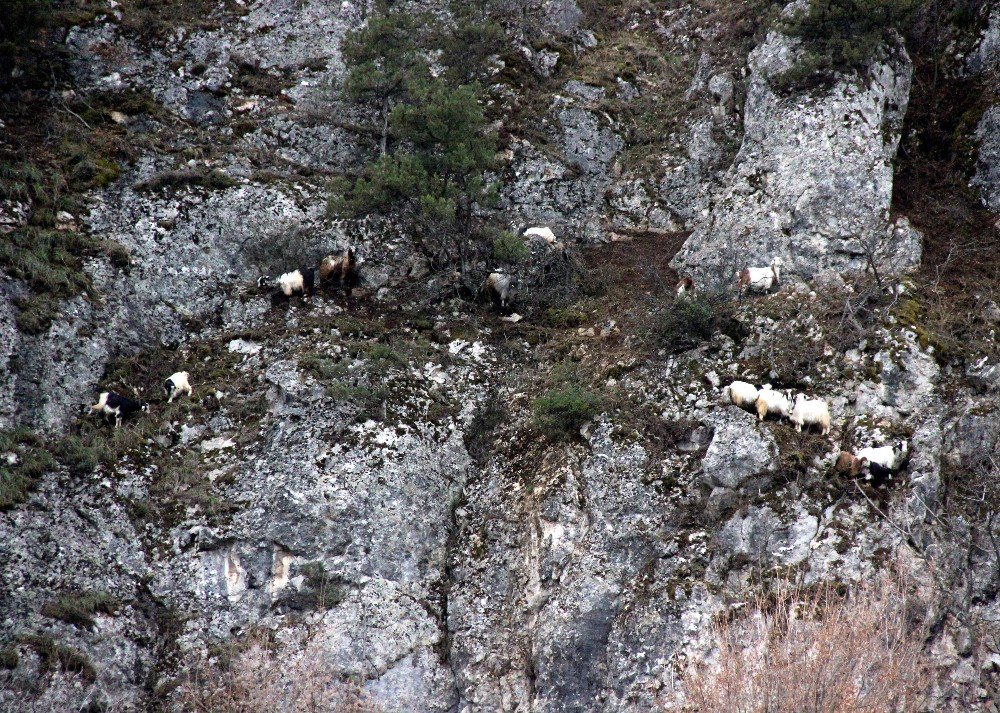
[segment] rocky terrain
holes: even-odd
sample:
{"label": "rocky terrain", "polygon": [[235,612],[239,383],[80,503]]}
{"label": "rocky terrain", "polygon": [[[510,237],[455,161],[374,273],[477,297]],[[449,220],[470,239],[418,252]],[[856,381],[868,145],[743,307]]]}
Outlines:
{"label": "rocky terrain", "polygon": [[[432,264],[399,214],[350,219],[329,208],[330,179],[355,172],[371,149],[362,109],[343,97],[344,41],[378,12],[366,3],[313,0],[186,0],[180,3],[77,0],[4,66],[0,182],[0,401],[1,705],[6,710],[182,710],[183,673],[262,633],[318,656],[324,668],[380,711],[682,711],[684,670],[714,656],[713,623],[777,583],[860,583],[897,568],[937,593],[921,614],[929,665],[926,710],[996,710],[1000,696],[1000,473],[1000,356],[997,352],[1000,178],[1000,6],[976,2],[926,2],[908,33],[893,32],[864,67],[838,68],[818,84],[785,82],[807,49],[780,29],[780,2],[577,3],[573,0],[528,0],[488,4],[504,35],[484,91],[487,118],[500,138],[499,200],[480,217],[504,230],[550,225],[560,244],[528,243],[512,307],[503,311],[449,286],[450,268]],[[805,392],[828,401],[834,427],[827,437],[720,402],[720,389],[735,379]],[[361,258],[358,288],[275,303],[255,281],[353,246]],[[64,183],[76,202],[52,208],[51,231],[89,240],[71,259],[19,243],[44,201],[24,166],[66,167],[92,169]],[[902,440],[910,443],[910,463],[883,488],[833,471],[838,452]],[[150,400],[151,409],[115,430],[79,413],[105,389]],[[781,284],[767,296],[734,293],[735,271],[783,257]],[[167,404],[160,384],[176,370],[189,370],[195,394]],[[700,285],[702,313],[673,293],[685,271]],[[409,6],[449,23],[455,7],[430,0]],[[548,405],[570,399],[570,417]]]}

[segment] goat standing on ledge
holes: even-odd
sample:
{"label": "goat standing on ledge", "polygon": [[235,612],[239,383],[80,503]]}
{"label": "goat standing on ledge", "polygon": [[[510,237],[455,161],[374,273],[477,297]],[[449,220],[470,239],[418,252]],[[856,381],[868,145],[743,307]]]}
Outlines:
{"label": "goat standing on ledge", "polygon": [[767,292],[780,281],[780,269],[783,263],[780,257],[774,257],[768,267],[760,268],[754,268],[746,267],[736,274],[738,290],[746,289],[755,292]]}
{"label": "goat standing on ledge", "polygon": [[696,286],[691,274],[684,274],[676,285],[675,290],[676,297],[687,296],[694,296],[696,292]]}
{"label": "goat standing on ledge", "polygon": [[138,401],[125,397],[113,392],[102,392],[97,403],[89,407],[89,414],[100,413],[107,417],[113,415],[115,419],[115,427],[120,427],[124,418],[136,412],[148,413],[149,407],[148,403],[144,401]]}
{"label": "goat standing on ledge", "polygon": [[799,393],[796,397],[790,414],[789,419],[795,426],[797,432],[801,432],[804,426],[819,425],[822,435],[828,435],[831,429],[831,420],[829,408],[826,402],[820,399],[808,399],[805,394]]}
{"label": "goat standing on ledge", "polygon": [[511,277],[497,272],[491,272],[484,282],[482,289],[483,293],[489,297],[495,305],[499,305],[501,309],[506,308],[513,286],[513,281]]}
{"label": "goat standing on ledge", "polygon": [[349,288],[350,282],[354,277],[358,263],[355,258],[354,248],[348,248],[343,255],[339,256],[331,254],[323,258],[318,269],[320,285],[337,284]]}
{"label": "goat standing on ledge", "polygon": [[173,399],[180,394],[185,394],[190,398],[192,394],[192,389],[189,380],[189,373],[185,371],[173,373],[164,383],[164,389],[165,393],[168,398],[168,403],[172,403]]}
{"label": "goat standing on ledge", "polygon": [[755,386],[747,382],[741,381],[734,381],[722,390],[722,401],[725,403],[731,403],[743,409],[752,409],[757,401],[759,392]]}
{"label": "goat standing on ledge", "polygon": [[304,267],[281,275],[276,280],[268,275],[263,275],[256,280],[258,287],[263,288],[269,286],[277,287],[278,291],[272,297],[272,302],[276,302],[283,295],[285,299],[297,294],[308,296],[314,293],[316,272],[315,268],[308,268]]}

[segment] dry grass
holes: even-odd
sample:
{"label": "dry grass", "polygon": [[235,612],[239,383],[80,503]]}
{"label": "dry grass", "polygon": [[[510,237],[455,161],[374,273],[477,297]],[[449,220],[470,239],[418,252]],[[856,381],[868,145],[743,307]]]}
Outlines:
{"label": "dry grass", "polygon": [[929,658],[923,647],[927,632],[916,613],[906,583],[898,577],[884,576],[874,583],[859,586],[845,596],[829,585],[807,592],[785,586],[775,599],[757,598],[740,616],[725,618],[716,625],[714,634],[719,652],[714,663],[693,666],[682,681],[690,710],[702,713],[869,713],[921,711],[931,682]]}
{"label": "dry grass", "polygon": [[376,713],[378,709],[357,686],[343,681],[326,666],[321,653],[306,642],[297,651],[289,647],[280,650],[265,634],[256,634],[234,646],[228,654],[209,661],[197,659],[189,661],[176,692],[174,710],[195,713]]}

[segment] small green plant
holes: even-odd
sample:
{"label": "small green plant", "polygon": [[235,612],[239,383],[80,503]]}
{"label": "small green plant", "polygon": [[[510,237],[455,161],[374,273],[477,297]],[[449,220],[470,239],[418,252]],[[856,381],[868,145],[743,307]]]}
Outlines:
{"label": "small green plant", "polygon": [[588,319],[586,313],[581,310],[571,307],[550,307],[544,310],[542,317],[542,321],[545,325],[558,328],[575,328],[584,325]]}
{"label": "small green plant", "polygon": [[[4,509],[25,501],[39,476],[55,468],[56,462],[49,453],[42,438],[28,429],[20,427],[6,432],[0,432],[0,509]],[[8,453],[14,462],[7,462]]]}
{"label": "small green plant", "polygon": [[98,614],[115,615],[121,603],[114,597],[104,592],[93,591],[89,592],[67,594],[59,597],[54,601],[47,602],[41,609],[42,615],[61,620],[76,626],[89,628],[95,624],[94,615]]}
{"label": "small green plant", "polygon": [[339,579],[326,571],[324,563],[320,561],[315,561],[302,564],[301,571],[305,578],[304,585],[295,600],[295,605],[301,608],[309,609],[324,610],[337,605],[345,597]]}
{"label": "small green plant", "polygon": [[534,400],[532,409],[536,429],[555,439],[567,437],[578,431],[583,424],[601,412],[604,406],[602,398],[597,394],[575,385],[566,385]]}
{"label": "small green plant", "polygon": [[718,320],[716,299],[700,295],[692,298],[678,298],[657,313],[650,333],[653,348],[663,349],[670,353],[678,353],[692,349],[711,338],[717,327]]}
{"label": "small green plant", "polygon": [[802,41],[803,56],[797,65],[776,80],[779,89],[807,88],[828,83],[833,72],[861,68],[867,65],[896,32],[906,32],[927,0],[809,0],[808,4],[782,20],[778,26],[783,32]]}
{"label": "small green plant", "polygon": [[360,356],[368,359],[373,362],[377,362],[397,364],[406,364],[406,358],[389,345],[380,343],[364,343],[358,350]]}
{"label": "small green plant", "polygon": [[11,670],[15,669],[19,665],[20,657],[16,648],[12,647],[0,648],[0,669]]}
{"label": "small green plant", "polygon": [[182,169],[178,170],[168,170],[157,174],[147,180],[136,184],[135,189],[139,191],[146,191],[151,192],[169,189],[176,189],[186,186],[197,186],[212,190],[229,188],[237,185],[236,181],[217,169],[208,170],[200,169]]}
{"label": "small green plant", "polygon": [[523,262],[529,258],[531,254],[530,249],[521,237],[513,233],[505,231],[493,241],[493,256],[496,261],[501,263],[514,264]]}

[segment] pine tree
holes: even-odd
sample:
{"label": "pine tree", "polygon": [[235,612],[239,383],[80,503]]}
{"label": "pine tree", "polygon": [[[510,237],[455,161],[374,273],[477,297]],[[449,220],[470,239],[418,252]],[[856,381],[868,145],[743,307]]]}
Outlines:
{"label": "pine tree", "polygon": [[365,27],[347,35],[342,50],[343,58],[349,69],[344,86],[346,96],[353,101],[368,104],[374,108],[379,126],[381,154],[385,155],[388,150],[387,144],[389,115],[396,104],[405,97],[411,81],[427,74],[427,68],[418,46],[418,24],[413,16],[397,12],[371,18]]}

